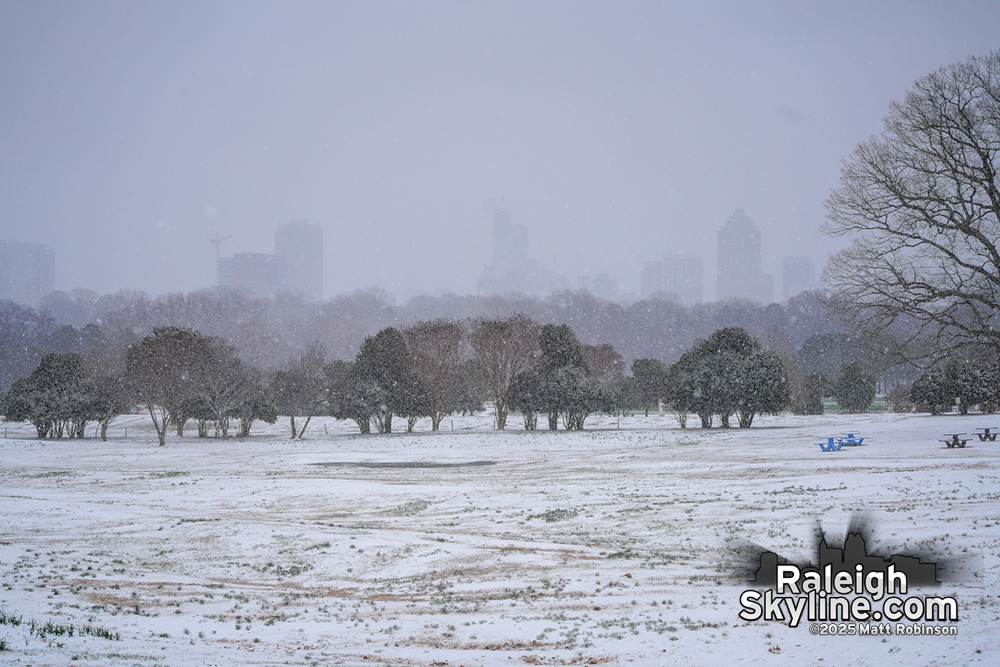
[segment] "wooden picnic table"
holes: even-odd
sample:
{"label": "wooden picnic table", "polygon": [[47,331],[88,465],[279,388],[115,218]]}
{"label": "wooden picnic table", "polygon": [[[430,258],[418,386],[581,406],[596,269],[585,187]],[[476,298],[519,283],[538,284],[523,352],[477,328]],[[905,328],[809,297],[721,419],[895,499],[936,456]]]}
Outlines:
{"label": "wooden picnic table", "polygon": [[980,441],[996,441],[998,433],[997,431],[997,427],[984,427],[982,428],[978,428],[979,433],[977,435]]}
{"label": "wooden picnic table", "polygon": [[944,435],[949,437],[949,439],[941,440],[948,448],[952,448],[956,447],[960,448],[964,448],[969,440],[969,438],[959,438],[967,433],[945,433]]}

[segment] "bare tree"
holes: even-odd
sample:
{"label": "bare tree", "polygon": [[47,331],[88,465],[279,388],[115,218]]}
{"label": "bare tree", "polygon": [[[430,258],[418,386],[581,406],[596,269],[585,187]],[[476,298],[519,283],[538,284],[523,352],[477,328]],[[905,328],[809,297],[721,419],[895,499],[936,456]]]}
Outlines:
{"label": "bare tree", "polygon": [[524,315],[518,314],[502,320],[479,319],[472,322],[470,340],[476,362],[480,369],[487,390],[494,403],[496,426],[498,430],[504,430],[510,406],[509,401],[510,384],[514,376],[532,367],[538,354],[540,328],[538,324]]}
{"label": "bare tree", "polygon": [[902,102],[891,103],[882,134],[859,145],[842,169],[841,187],[828,198],[827,234],[852,237],[853,245],[831,258],[824,277],[839,293],[835,303],[845,312],[877,331],[891,326],[905,333],[909,357],[941,358],[960,348],[985,346],[1000,351],[1000,186],[997,175],[1000,152],[1000,50],[943,68],[917,81]]}
{"label": "bare tree", "polygon": [[420,322],[404,330],[412,371],[424,390],[426,406],[429,410],[433,431],[437,431],[444,416],[456,411],[459,403],[464,332],[461,325],[453,321],[438,319],[430,322]]}
{"label": "bare tree", "polygon": [[128,350],[126,358],[126,376],[139,404],[148,410],[161,446],[165,445],[165,434],[170,421],[176,423],[180,435],[183,427],[185,406],[192,400],[197,372],[201,366],[208,339],[196,331],[180,327],[159,327],[153,329],[153,335],[146,337]]}
{"label": "bare tree", "polygon": [[255,398],[260,383],[259,372],[246,366],[241,360],[237,349],[219,338],[210,338],[204,365],[200,370],[196,388],[197,400],[201,402],[215,423],[217,435],[228,440],[230,422],[237,414],[240,408]]}
{"label": "bare tree", "polygon": [[[327,384],[326,376],[324,371],[326,354],[325,349],[315,342],[296,358],[287,363],[284,368],[273,373],[269,385],[270,393],[278,414],[288,415],[290,419],[291,439],[302,438],[312,416],[324,414],[326,410],[325,403]],[[296,418],[306,418],[301,428],[297,428]]]}

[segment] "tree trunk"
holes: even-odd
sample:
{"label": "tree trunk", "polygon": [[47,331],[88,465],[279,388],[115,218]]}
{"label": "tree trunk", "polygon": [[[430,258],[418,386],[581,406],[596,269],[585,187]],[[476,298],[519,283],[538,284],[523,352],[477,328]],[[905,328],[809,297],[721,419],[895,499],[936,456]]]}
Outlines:
{"label": "tree trunk", "polygon": [[302,439],[311,419],[311,415],[307,416],[306,420],[299,431],[298,438]]}
{"label": "tree trunk", "polygon": [[296,427],[294,414],[290,418],[291,431],[292,435],[291,434],[291,439],[295,440],[298,434]]}
{"label": "tree trunk", "polygon": [[407,425],[407,432],[412,432],[415,425],[419,419],[419,417],[406,417]]}
{"label": "tree trunk", "polygon": [[557,430],[558,426],[559,412],[551,412],[547,415],[549,430]]}
{"label": "tree trunk", "polygon": [[534,412],[523,412],[523,418],[526,431],[535,431],[537,428],[537,421],[538,415]]}
{"label": "tree trunk", "polygon": [[365,434],[370,434],[371,430],[370,419],[367,417],[363,418],[355,418],[354,420],[359,427],[360,433]]}
{"label": "tree trunk", "polygon": [[711,413],[698,413],[701,423],[703,429],[711,429],[713,416]]}
{"label": "tree trunk", "polygon": [[496,400],[494,404],[495,410],[495,418],[497,430],[504,430],[508,414],[508,411],[506,405]]}

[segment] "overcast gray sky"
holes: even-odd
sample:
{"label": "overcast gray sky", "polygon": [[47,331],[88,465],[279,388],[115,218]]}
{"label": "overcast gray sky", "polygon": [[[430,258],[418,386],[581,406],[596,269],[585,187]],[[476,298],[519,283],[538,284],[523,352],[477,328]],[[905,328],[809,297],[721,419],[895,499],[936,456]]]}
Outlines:
{"label": "overcast gray sky", "polygon": [[155,293],[196,290],[215,281],[213,234],[232,234],[223,252],[273,252],[273,226],[294,217],[321,223],[326,237],[326,294],[377,284],[405,297],[415,290],[473,292],[482,267],[491,259],[490,206],[502,196],[514,220],[529,227],[535,259],[573,279],[581,273],[610,272],[625,292],[637,290],[641,263],[675,250],[704,254],[707,264],[706,296],[713,296],[716,231],[735,208],[743,208],[762,230],[765,260],[779,267],[783,255],[808,254],[821,264],[832,243],[817,232],[842,161],[858,142],[879,131],[890,100],[901,98],[915,79],[940,67],[997,48],[1000,2],[579,2],[254,2],[247,1],[67,2],[0,0],[0,237],[49,243],[57,253],[57,288],[88,287],[105,293],[125,286]]}

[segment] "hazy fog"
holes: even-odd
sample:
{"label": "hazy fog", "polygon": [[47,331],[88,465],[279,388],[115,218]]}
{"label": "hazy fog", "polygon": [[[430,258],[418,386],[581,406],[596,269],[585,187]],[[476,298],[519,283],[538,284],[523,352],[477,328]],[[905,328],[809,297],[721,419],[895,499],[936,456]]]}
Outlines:
{"label": "hazy fog", "polygon": [[735,208],[743,208],[762,230],[765,260],[806,253],[820,266],[832,243],[818,233],[825,198],[837,182],[841,162],[858,142],[879,130],[890,99],[900,98],[915,79],[942,66],[997,47],[1000,5],[994,2],[247,2],[60,2],[0,0],[0,238],[46,242],[57,251],[57,288],[89,287],[105,293],[125,286],[156,293],[193,290],[215,283],[214,233],[232,234],[222,252],[273,252],[273,226],[294,217],[322,223],[326,239],[326,295],[376,284],[404,297],[416,290],[470,292],[491,255],[490,211],[502,197],[515,221],[530,228],[533,256],[573,280],[582,273],[610,272],[623,292],[636,291],[642,262],[676,249],[706,256],[706,297],[713,298],[716,231]]}

